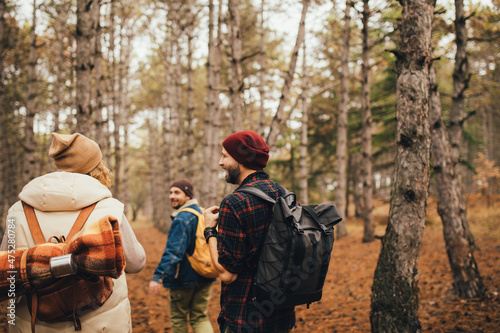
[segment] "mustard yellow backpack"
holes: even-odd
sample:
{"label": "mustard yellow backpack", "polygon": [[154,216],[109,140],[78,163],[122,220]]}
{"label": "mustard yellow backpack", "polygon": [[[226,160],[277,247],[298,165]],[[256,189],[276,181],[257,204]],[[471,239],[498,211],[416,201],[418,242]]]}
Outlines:
{"label": "mustard yellow backpack", "polygon": [[208,244],[206,242],[204,235],[205,223],[203,214],[191,208],[186,208],[181,210],[183,211],[189,212],[197,216],[198,222],[196,232],[195,248],[193,253],[191,256],[186,254],[189,261],[191,265],[195,272],[204,277],[209,278],[217,278],[218,274],[215,268],[212,263],[211,257]]}

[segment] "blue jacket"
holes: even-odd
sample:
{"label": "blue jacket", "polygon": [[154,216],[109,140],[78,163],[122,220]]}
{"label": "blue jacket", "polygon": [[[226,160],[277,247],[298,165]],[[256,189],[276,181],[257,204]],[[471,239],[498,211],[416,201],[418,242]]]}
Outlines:
{"label": "blue jacket", "polygon": [[[192,268],[185,253],[192,254],[194,250],[198,220],[197,216],[189,212],[179,212],[173,219],[166,246],[160,262],[154,272],[153,281],[162,283],[165,288],[175,289],[182,288],[188,288],[213,282],[216,279],[206,278],[198,275]],[[188,206],[179,209],[189,207],[201,212],[200,207],[195,203]]]}

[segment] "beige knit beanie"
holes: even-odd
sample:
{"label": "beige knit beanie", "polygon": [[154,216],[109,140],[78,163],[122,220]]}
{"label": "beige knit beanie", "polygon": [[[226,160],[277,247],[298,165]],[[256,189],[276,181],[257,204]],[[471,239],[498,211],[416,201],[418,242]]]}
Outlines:
{"label": "beige knit beanie", "polygon": [[55,132],[51,133],[52,141],[49,151],[49,156],[53,158],[58,171],[63,171],[87,174],[95,168],[102,159],[102,153],[97,143],[90,139],[79,133],[71,134],[59,134]]}

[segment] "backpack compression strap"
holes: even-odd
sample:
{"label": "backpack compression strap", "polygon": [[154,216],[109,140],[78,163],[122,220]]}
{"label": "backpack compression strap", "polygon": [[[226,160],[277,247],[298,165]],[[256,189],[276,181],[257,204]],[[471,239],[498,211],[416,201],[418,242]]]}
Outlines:
{"label": "backpack compression strap", "polygon": [[[23,201],[23,208],[25,213],[29,228],[36,245],[47,243],[44,237],[37,218],[33,207]],[[93,204],[82,209],[74,224],[66,238],[66,242],[78,232],[83,226],[91,213],[95,207],[97,202]]]}

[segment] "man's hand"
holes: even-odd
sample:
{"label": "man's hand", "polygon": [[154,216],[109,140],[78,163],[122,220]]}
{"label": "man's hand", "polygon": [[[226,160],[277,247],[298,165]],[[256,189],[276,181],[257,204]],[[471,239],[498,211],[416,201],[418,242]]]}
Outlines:
{"label": "man's hand", "polygon": [[205,227],[216,227],[217,225],[219,214],[219,207],[217,206],[213,206],[208,208],[204,210]]}
{"label": "man's hand", "polygon": [[162,284],[158,282],[151,280],[149,286],[149,293],[154,294],[155,294],[159,293],[162,287]]}

